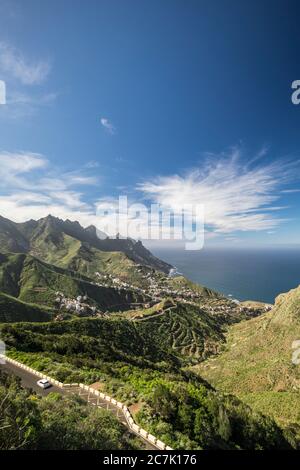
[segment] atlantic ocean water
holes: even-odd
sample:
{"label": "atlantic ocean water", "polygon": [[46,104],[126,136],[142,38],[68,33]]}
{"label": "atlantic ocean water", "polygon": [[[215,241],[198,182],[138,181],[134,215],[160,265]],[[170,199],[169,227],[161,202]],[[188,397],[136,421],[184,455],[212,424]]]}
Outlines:
{"label": "atlantic ocean water", "polygon": [[300,247],[298,248],[254,248],[248,249],[208,248],[198,251],[186,251],[182,249],[172,249],[152,248],[152,252],[157,256],[175,266],[178,271],[193,281],[218,291],[226,295],[239,300],[255,300],[273,303],[277,295],[296,287],[300,284]]}

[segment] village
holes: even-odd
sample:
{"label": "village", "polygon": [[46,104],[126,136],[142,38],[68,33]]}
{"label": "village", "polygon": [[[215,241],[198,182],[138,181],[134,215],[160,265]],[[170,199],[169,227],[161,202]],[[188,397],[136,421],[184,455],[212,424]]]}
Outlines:
{"label": "village", "polygon": [[[114,289],[120,292],[129,290],[139,294],[145,301],[128,304],[128,310],[137,310],[150,308],[164,299],[169,298],[176,302],[196,305],[203,311],[213,316],[232,316],[233,321],[238,316],[243,315],[247,318],[255,317],[271,309],[272,305],[258,304],[249,305],[238,301],[238,300],[220,296],[212,297],[203,295],[200,289],[189,287],[187,281],[181,284],[174,282],[175,277],[166,275],[149,268],[137,264],[136,268],[139,275],[140,287],[134,283],[111,274],[106,273],[96,272],[94,277],[97,281],[92,282],[93,285],[100,287]],[[74,298],[68,298],[63,292],[56,292],[55,305],[60,312],[56,315],[55,320],[58,321],[65,319],[64,312],[73,313],[79,316],[108,317],[109,312],[104,312],[98,308],[95,304],[91,305],[87,295],[81,295]]]}
{"label": "village", "polygon": [[[86,295],[84,296],[77,296],[76,299],[68,298],[61,292],[56,292],[56,296],[55,303],[56,306],[59,310],[77,314],[80,316],[85,316],[104,317],[108,315],[99,310],[98,310],[96,306],[92,306],[88,303],[88,299]],[[65,319],[64,313],[60,313],[55,316],[54,321],[61,321]]]}

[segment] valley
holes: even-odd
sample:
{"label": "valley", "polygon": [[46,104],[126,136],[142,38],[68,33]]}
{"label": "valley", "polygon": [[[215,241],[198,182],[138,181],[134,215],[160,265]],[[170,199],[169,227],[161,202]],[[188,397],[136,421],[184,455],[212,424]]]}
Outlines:
{"label": "valley", "polygon": [[90,385],[95,384],[133,409],[136,422],[174,449],[247,449],[298,448],[300,444],[298,405],[298,370],[290,363],[291,341],[297,339],[299,291],[280,297],[274,307],[260,302],[238,302],[180,276],[168,275],[172,267],[156,258],[138,242],[128,239],[98,239],[95,227],[82,228],[77,222],[65,221],[49,216],[43,219],[17,224],[0,217],[0,331],[9,356],[65,383],[81,382]]}

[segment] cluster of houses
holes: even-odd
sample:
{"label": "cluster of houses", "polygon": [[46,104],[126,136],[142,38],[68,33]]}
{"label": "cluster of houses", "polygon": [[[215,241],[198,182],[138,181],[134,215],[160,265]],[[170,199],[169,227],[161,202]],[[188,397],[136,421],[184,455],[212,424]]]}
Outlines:
{"label": "cluster of houses", "polygon": [[204,305],[201,307],[213,315],[218,315],[224,313],[224,314],[243,313],[248,317],[253,317],[258,316],[265,312],[272,310],[272,305],[250,306],[242,305],[239,301],[233,300],[227,301],[225,305],[220,303],[212,306]]}
{"label": "cluster of houses", "polygon": [[156,273],[149,272],[145,275],[142,275],[141,278],[144,279],[144,286],[148,287],[139,287],[135,285],[129,283],[117,277],[115,277],[109,274],[102,274],[96,271],[95,275],[99,278],[100,282],[97,283],[98,286],[107,287],[113,287],[118,288],[129,289],[138,293],[150,297],[154,302],[158,302],[166,297],[178,298],[182,298],[197,299],[201,296],[192,290],[186,288],[182,289],[174,289],[164,285],[160,278],[158,280]]}
{"label": "cluster of houses", "polygon": [[[69,312],[75,313],[82,316],[103,316],[104,314],[98,310],[95,306],[90,306],[87,302],[87,296],[79,296],[74,299],[65,297],[65,295],[61,292],[56,292],[56,296],[55,303],[59,309],[64,311]],[[62,314],[59,314],[58,317],[62,317]]]}
{"label": "cluster of houses", "polygon": [[[243,313],[250,317],[259,315],[271,309],[271,306],[247,306],[234,299],[215,299],[210,302],[206,297],[205,302],[202,306],[203,297],[200,292],[193,290],[187,286],[180,288],[174,288],[170,282],[170,277],[138,265],[137,269],[140,275],[140,286],[135,285],[125,281],[113,275],[98,272],[94,273],[98,281],[92,284],[106,288],[113,288],[119,290],[130,290],[143,296],[144,300],[140,303],[133,304],[127,307],[134,309],[148,308],[166,298],[171,298],[177,301],[185,303],[193,303],[197,302],[198,306],[212,315],[223,315]],[[59,309],[66,312],[71,312],[83,316],[106,316],[106,314],[100,311],[94,306],[89,305],[87,296],[78,296],[76,299],[68,298],[61,292],[56,292],[56,297],[55,302]],[[61,312],[56,318],[62,316]]]}
{"label": "cluster of houses", "polygon": [[[138,272],[144,274],[140,274],[140,278],[144,281],[142,283],[143,287],[132,284],[110,274],[105,274],[97,272],[95,274],[99,280],[98,281],[97,285],[103,287],[113,287],[119,289],[129,289],[139,294],[141,294],[151,299],[150,303],[153,304],[158,302],[167,297],[170,297],[179,301],[196,301],[201,298],[201,294],[193,290],[186,287],[180,289],[172,287],[168,284],[169,279],[168,277],[154,271],[146,272],[138,268]],[[145,304],[144,308],[148,308]]]}

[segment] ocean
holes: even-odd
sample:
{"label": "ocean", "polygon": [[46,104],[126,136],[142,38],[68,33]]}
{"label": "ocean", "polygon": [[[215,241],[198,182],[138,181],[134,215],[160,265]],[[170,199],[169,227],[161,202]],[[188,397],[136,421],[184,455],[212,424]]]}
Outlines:
{"label": "ocean", "polygon": [[175,266],[178,271],[193,281],[218,291],[226,295],[239,300],[255,300],[273,303],[277,295],[296,287],[300,284],[300,248],[250,249],[207,248],[197,252],[174,249],[151,248],[153,254]]}

